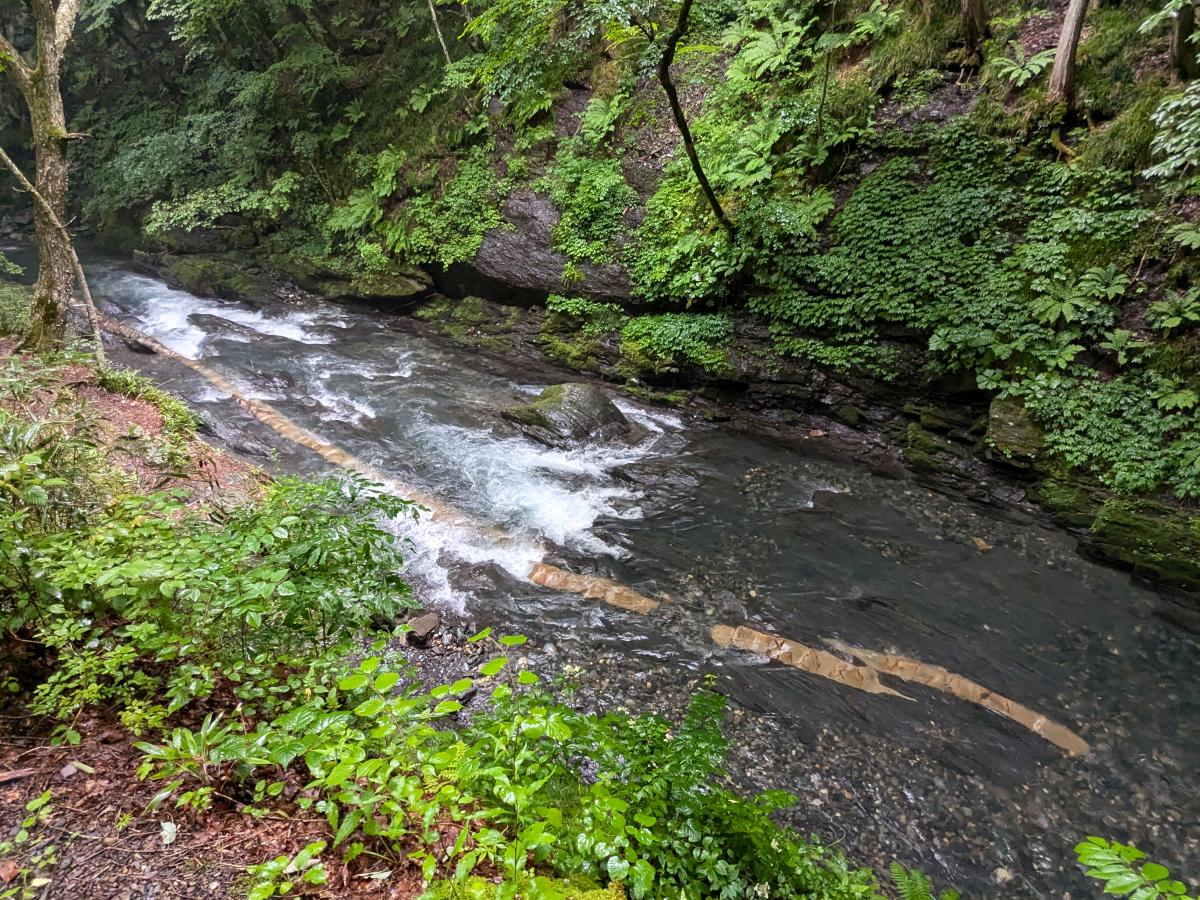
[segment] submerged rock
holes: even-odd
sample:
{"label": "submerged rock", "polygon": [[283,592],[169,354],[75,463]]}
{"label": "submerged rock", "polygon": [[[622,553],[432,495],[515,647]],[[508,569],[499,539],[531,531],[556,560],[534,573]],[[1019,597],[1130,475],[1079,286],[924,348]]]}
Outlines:
{"label": "submerged rock", "polygon": [[504,410],[502,416],[520,426],[527,435],[543,443],[553,446],[593,439],[604,440],[632,436],[636,429],[601,389],[593,385],[581,383],[567,383],[548,387],[534,401]]}

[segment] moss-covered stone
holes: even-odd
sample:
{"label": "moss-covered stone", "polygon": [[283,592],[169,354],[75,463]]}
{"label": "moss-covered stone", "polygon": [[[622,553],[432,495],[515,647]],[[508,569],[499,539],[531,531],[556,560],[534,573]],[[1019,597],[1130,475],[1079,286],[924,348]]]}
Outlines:
{"label": "moss-covered stone", "polygon": [[602,344],[598,339],[577,333],[573,335],[563,335],[558,333],[543,331],[538,337],[537,341],[539,348],[547,359],[565,367],[579,371],[594,371],[597,367]]}
{"label": "moss-covered stone", "polygon": [[915,422],[908,424],[903,434],[904,452],[905,459],[914,467],[931,471],[939,471],[944,468],[937,460],[939,446],[931,434]]}
{"label": "moss-covered stone", "polygon": [[994,457],[1021,468],[1028,468],[1039,455],[1044,445],[1044,432],[1031,418],[1020,401],[1009,398],[997,398],[992,401],[988,414],[987,443],[994,451]]}
{"label": "moss-covered stone", "polygon": [[238,262],[225,257],[207,256],[181,256],[167,255],[159,259],[159,265],[169,281],[194,294],[262,302],[271,296],[269,280],[246,271]]}
{"label": "moss-covered stone", "polygon": [[1101,506],[1091,525],[1092,542],[1098,551],[1106,557],[1132,566],[1135,570],[1152,575],[1168,583],[1187,588],[1200,588],[1200,518],[1157,501],[1138,498],[1109,497]]}
{"label": "moss-covered stone", "polygon": [[1068,472],[1056,471],[1045,475],[1031,491],[1032,496],[1064,523],[1085,533],[1087,544],[1100,556],[1170,585],[1187,589],[1200,589],[1200,515],[1158,500],[1114,495],[1100,484]]}
{"label": "moss-covered stone", "polygon": [[634,427],[601,389],[593,385],[580,383],[568,383],[548,387],[532,402],[512,407],[502,412],[503,417],[519,425],[525,433],[539,441],[552,445],[589,440],[606,440],[630,435]]}
{"label": "moss-covered stone", "polygon": [[508,351],[514,348],[513,336],[521,326],[523,317],[528,313],[523,308],[495,303],[476,297],[467,297],[460,299],[438,297],[425,303],[415,312],[415,316],[435,327],[438,331],[465,346],[496,351]]}
{"label": "moss-covered stone", "polygon": [[679,407],[683,407],[689,403],[693,395],[691,391],[685,390],[677,390],[669,392],[656,391],[639,385],[627,384],[622,386],[622,390],[631,396],[650,403]]}
{"label": "moss-covered stone", "polygon": [[921,427],[926,431],[939,434],[947,434],[957,431],[969,431],[974,425],[973,415],[965,412],[931,404],[909,402],[904,405],[903,410],[906,415],[916,418]]}
{"label": "moss-covered stone", "polygon": [[326,281],[321,283],[319,292],[331,296],[345,296],[373,301],[408,300],[421,296],[429,292],[431,285],[429,279],[420,272],[415,271],[403,273],[392,272],[353,278],[346,281]]}
{"label": "moss-covered stone", "polygon": [[861,425],[863,418],[862,412],[855,406],[851,404],[842,404],[836,408],[835,413],[838,420],[855,429]]}

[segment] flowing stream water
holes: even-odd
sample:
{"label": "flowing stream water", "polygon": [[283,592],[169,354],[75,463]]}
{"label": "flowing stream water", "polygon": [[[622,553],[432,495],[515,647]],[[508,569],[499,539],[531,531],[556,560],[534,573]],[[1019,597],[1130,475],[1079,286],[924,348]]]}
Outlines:
{"label": "flowing stream water", "polygon": [[[1073,844],[1086,833],[1132,838],[1167,864],[1200,877],[1200,670],[1196,638],[1155,617],[1156,596],[1128,576],[1079,557],[1072,537],[1032,519],[942,494],[911,479],[885,477],[765,437],[613,398],[646,432],[636,444],[611,442],[555,451],[531,442],[498,416],[498,411],[567,376],[534,363],[471,351],[426,334],[416,321],[360,305],[252,305],[194,296],[112,264],[92,265],[93,292],[104,306],[188,357],[199,358],[316,434],[454,507],[481,527],[432,519],[396,527],[410,544],[409,575],[424,605],[529,635],[533,662],[581,667],[582,701],[676,714],[702,675],[715,672],[733,700],[731,767],[741,788],[784,788],[799,797],[790,821],[840,843],[860,862],[879,865],[896,856],[977,897],[1091,897],[1071,861]],[[868,694],[749,653],[717,647],[709,631],[717,623],[748,626],[818,647],[828,638],[942,665],[1070,727],[1090,742],[1091,752],[1073,759],[1036,734],[975,704],[914,684],[893,683],[910,699]],[[279,448],[272,465],[288,471],[321,472],[326,465],[308,451],[282,443],[191,371],[157,357],[128,353],[123,361],[141,367],[200,411]],[[600,575],[667,601],[649,617],[535,586],[524,576],[542,558],[573,571]]]}

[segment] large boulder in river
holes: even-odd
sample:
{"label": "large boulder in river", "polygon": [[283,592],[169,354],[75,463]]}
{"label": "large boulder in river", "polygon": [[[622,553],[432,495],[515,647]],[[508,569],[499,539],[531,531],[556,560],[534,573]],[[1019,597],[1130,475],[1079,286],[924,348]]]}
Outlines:
{"label": "large boulder in river", "polygon": [[546,387],[534,401],[504,410],[502,416],[520,426],[527,435],[545,444],[556,446],[590,440],[609,440],[633,435],[634,427],[606,395],[603,391],[593,385],[581,383],[568,383]]}

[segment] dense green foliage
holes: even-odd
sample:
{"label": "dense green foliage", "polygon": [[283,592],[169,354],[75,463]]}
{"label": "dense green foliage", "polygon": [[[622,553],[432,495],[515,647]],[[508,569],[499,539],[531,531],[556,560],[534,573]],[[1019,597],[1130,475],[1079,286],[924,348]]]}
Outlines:
{"label": "dense green foliage", "polygon": [[[254,728],[209,717],[198,729],[175,728],[163,744],[144,744],[146,774],[168,782],[162,796],[178,795],[178,802],[205,809],[221,792],[253,790],[252,814],[277,808],[289,774],[298,770],[307,788],[299,804],[320,814],[329,825],[329,848],[351,861],[365,853],[397,865],[405,858],[421,866],[427,881],[446,870],[462,881],[479,866],[504,872],[504,885],[484,896],[561,897],[547,870],[592,882],[621,881],[633,897],[746,897],[769,889],[772,896],[842,898],[877,896],[872,875],[849,869],[838,854],[798,839],[769,820],[770,810],[793,801],[785,795],[766,795],[749,802],[712,785],[723,757],[721,697],[701,692],[678,729],[657,718],[581,715],[534,686],[538,678],[528,670],[514,671],[506,650],[525,641],[516,635],[492,640],[486,631],[475,639],[490,642],[498,653],[480,667],[480,676],[425,691],[412,687],[411,673],[401,658],[373,655],[348,668],[337,683]],[[452,728],[464,695],[488,688],[491,707]],[[447,833],[455,836],[451,849],[439,852]],[[294,864],[298,879],[305,866]]]}
{"label": "dense green foliage", "polygon": [[[575,329],[580,345],[546,336],[573,365],[607,343],[631,378],[670,381],[682,371],[732,378],[747,335],[769,335],[750,351],[911,385],[961,375],[984,397],[1007,398],[1034,417],[1055,464],[1096,474],[1113,491],[1200,499],[1200,230],[1195,223],[1200,161],[1200,88],[1165,71],[1163,31],[1177,5],[1103,4],[1088,12],[1073,108],[1045,98],[1053,52],[1048,3],[993,3],[980,67],[967,50],[956,4],[698,0],[674,70],[701,164],[734,228],[721,228],[675,135],[654,70],[679,9],[666,0],[464,0],[460,3],[185,0],[88,2],[65,82],[73,129],[91,136],[71,145],[81,218],[112,243],[161,249],[235,249],[291,272],[381,276],[416,264],[441,269],[472,260],[515,189],[542,192],[560,214],[551,239],[567,263],[548,320]],[[252,897],[324,879],[323,858],[377,854],[458,879],[442,896],[473,895],[472,871],[502,872],[507,895],[558,896],[565,876],[592,887],[621,882],[635,896],[875,896],[873,878],[770,822],[780,795],[744,801],[721,788],[720,698],[705,691],[678,730],[655,718],[583,717],[503,657],[506,638],[477,678],[423,692],[389,643],[359,658],[372,624],[407,602],[395,543],[379,520],[412,511],[361,481],[279,482],[232,508],[200,507],[178,493],[134,493],[130,474],[112,465],[86,408],[56,406],[30,414],[45,378],[13,363],[0,377],[0,422],[0,622],[40,648],[48,668],[31,699],[69,741],[79,709],[104,703],[134,730],[167,735],[146,745],[147,771],[197,812],[233,796],[256,813],[285,805],[285,785],[300,780],[329,834],[302,852],[254,867]],[[178,402],[126,373],[99,373],[103,388],[157,403],[166,440],[125,437],[165,477],[188,468],[192,418]],[[1131,848],[1090,838],[1079,854],[1111,891],[1147,898],[1184,890]],[[633,284],[628,304],[573,296],[592,263],[624,266]],[[20,333],[26,316],[26,291],[0,284],[0,333]],[[925,877],[898,867],[893,878],[905,900],[933,896]],[[460,698],[485,686],[493,705],[464,717]],[[455,828],[449,860],[436,854],[446,822]],[[238,718],[219,705],[229,695],[242,705]]]}
{"label": "dense green foliage", "polygon": [[[94,139],[75,146],[86,217],[113,237],[186,247],[195,228],[293,269],[378,274],[413,264],[446,266],[473,258],[487,229],[503,226],[503,198],[521,186],[544,192],[561,213],[552,240],[567,259],[561,294],[569,296],[590,262],[626,266],[643,313],[577,317],[590,341],[612,336],[634,373],[662,376],[684,367],[727,374],[735,318],[762,322],[778,355],[904,382],[960,371],[974,374],[981,390],[1021,399],[1047,433],[1046,448],[1063,463],[1099,474],[1116,490],[1200,494],[1194,341],[1200,318],[1192,256],[1200,240],[1185,211],[1197,168],[1196,87],[1171,87],[1155,60],[1167,13],[1142,5],[1093,9],[1077,58],[1078,99],[1071,117],[1042,103],[1052,51],[1043,36],[1046,11],[1007,3],[994,7],[979,78],[963,83],[956,10],[866,3],[700,0],[675,68],[702,165],[737,230],[733,240],[718,226],[683,153],[669,153],[662,96],[652,74],[676,6],[650,0],[595,5],[571,0],[475,0],[436,8],[452,61],[442,61],[427,5],[414,2],[383,9],[276,1],[233,15],[217,0],[152,4],[146,19],[116,3],[95,4],[69,82],[73,117]],[[925,350],[917,365],[897,353],[915,339]],[[140,221],[141,236],[121,229]],[[937,108],[955,106],[945,123]]]}

